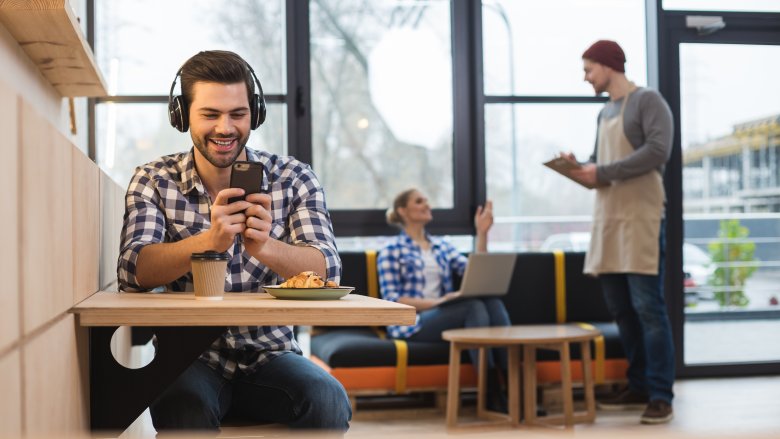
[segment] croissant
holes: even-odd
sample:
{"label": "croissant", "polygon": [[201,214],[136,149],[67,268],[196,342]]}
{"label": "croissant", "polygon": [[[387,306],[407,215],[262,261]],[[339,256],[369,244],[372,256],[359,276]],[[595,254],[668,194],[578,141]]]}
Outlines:
{"label": "croissant", "polygon": [[330,287],[336,287],[339,285],[332,281],[325,281],[316,273],[312,271],[304,271],[288,279],[280,285],[283,288],[320,288],[325,286]]}

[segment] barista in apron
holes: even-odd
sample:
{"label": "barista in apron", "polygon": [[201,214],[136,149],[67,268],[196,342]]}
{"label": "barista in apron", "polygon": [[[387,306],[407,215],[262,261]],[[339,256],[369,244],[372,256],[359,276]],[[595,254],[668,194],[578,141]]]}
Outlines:
{"label": "barista in apron", "polygon": [[[617,180],[608,185],[597,188],[591,239],[589,250],[586,256],[584,273],[596,276],[606,273],[633,273],[651,275],[659,275],[659,242],[660,226],[664,210],[665,194],[661,174],[654,169],[645,174],[624,180]],[[629,94],[624,97],[618,116],[610,119],[602,117],[599,123],[597,145],[597,165],[614,163],[634,153],[634,149],[624,132],[624,109],[636,87],[632,85]]]}
{"label": "barista in apron", "polygon": [[618,324],[623,345],[629,364],[628,374],[629,388],[598,404],[603,409],[644,409],[640,422],[651,424],[668,422],[673,416],[672,407],[674,371],[674,349],[669,320],[663,293],[664,235],[664,212],[665,196],[662,178],[663,167],[670,156],[673,132],[672,115],[667,104],[655,90],[637,87],[626,78],[624,72],[625,55],[619,45],[612,41],[601,40],[593,44],[583,55],[586,81],[590,82],[597,94],[607,92],[611,100],[600,113],[596,149],[590,163],[571,175],[597,189],[590,247],[586,257],[584,272],[600,278],[608,308]]}

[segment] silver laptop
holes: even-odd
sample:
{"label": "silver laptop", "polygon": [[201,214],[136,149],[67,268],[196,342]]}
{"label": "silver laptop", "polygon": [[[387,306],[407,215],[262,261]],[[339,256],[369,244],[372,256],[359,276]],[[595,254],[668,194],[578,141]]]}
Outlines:
{"label": "silver laptop", "polygon": [[468,265],[465,270],[460,289],[461,294],[459,298],[486,296],[501,296],[507,294],[513,274],[516,258],[516,254],[508,253],[473,253],[469,255]]}

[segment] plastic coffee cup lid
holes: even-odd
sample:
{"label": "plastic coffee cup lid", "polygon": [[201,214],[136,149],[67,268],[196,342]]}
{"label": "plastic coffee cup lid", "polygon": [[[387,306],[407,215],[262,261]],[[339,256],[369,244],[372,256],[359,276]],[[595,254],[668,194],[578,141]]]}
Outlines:
{"label": "plastic coffee cup lid", "polygon": [[229,254],[225,252],[224,253],[211,250],[201,253],[191,253],[191,260],[230,260]]}

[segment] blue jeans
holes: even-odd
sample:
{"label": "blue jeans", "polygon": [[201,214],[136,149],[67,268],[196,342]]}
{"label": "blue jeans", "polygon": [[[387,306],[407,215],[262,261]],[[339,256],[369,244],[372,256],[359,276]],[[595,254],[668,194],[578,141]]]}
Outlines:
{"label": "blue jeans", "polygon": [[[460,299],[420,312],[420,323],[421,329],[410,337],[409,340],[422,341],[442,341],[441,333],[448,329],[499,326],[507,326],[511,325],[507,311],[502,301],[495,297]],[[491,369],[497,364],[506,371],[507,364],[506,349],[491,349],[488,358],[488,364]],[[478,362],[478,350],[472,349],[469,353],[472,365],[477,368]]]}
{"label": "blue jeans", "polygon": [[288,353],[273,359],[248,376],[238,375],[232,380],[228,380],[201,361],[196,359],[150,407],[153,424],[157,431],[172,429],[203,430],[218,430],[222,419],[229,413],[231,418],[235,417],[260,424],[269,423],[286,424],[292,428],[344,431],[348,429],[352,414],[349,400],[342,385],[324,370],[302,356],[292,353]]}
{"label": "blue jeans", "polygon": [[662,220],[659,238],[659,275],[625,274],[604,274],[599,276],[607,306],[618,325],[622,343],[629,363],[628,374],[629,387],[634,391],[648,394],[650,400],[661,400],[671,403],[673,396],[672,389],[675,373],[674,348],[671,329],[663,292],[665,247],[665,228]]}

